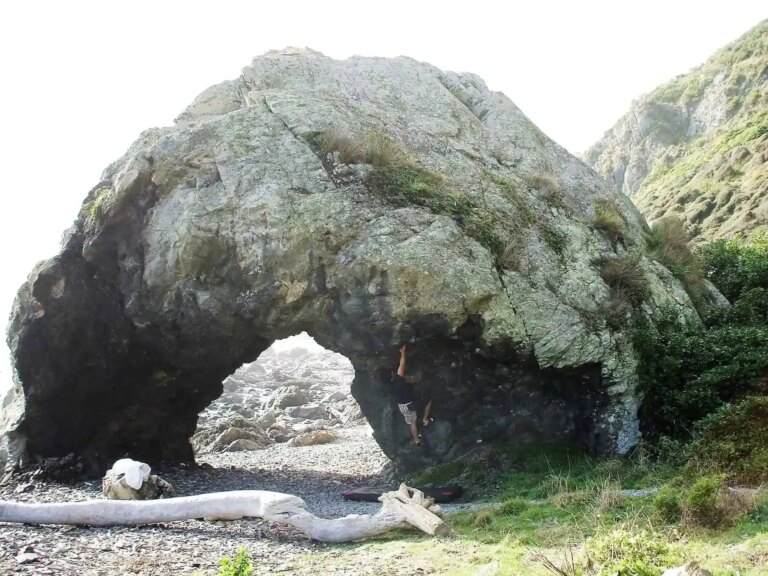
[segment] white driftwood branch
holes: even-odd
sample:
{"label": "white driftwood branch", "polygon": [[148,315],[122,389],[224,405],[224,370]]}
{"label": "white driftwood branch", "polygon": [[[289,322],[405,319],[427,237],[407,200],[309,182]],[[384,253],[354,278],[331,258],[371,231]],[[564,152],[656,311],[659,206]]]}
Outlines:
{"label": "white driftwood branch", "polygon": [[243,517],[257,517],[273,522],[290,524],[312,539],[327,542],[344,542],[374,536],[398,527],[412,525],[430,534],[445,534],[449,530],[447,525],[424,506],[432,505],[432,500],[424,497],[420,491],[413,490],[414,495],[410,497],[408,487],[401,485],[400,490],[381,495],[382,507],[376,515],[352,515],[336,519],[320,519],[305,510],[305,502],[296,496],[268,491],[237,491],[216,493],[196,496],[142,501],[95,500],[81,502],[34,504],[0,501],[0,522],[12,522],[32,524],[69,524],[98,526],[148,524],[199,518],[233,519]]}

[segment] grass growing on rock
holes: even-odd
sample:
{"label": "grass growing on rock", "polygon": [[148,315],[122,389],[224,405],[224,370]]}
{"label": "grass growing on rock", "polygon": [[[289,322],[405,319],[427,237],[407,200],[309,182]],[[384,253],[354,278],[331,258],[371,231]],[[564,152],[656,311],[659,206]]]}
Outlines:
{"label": "grass growing on rock", "polygon": [[592,227],[601,232],[613,243],[625,243],[628,232],[627,223],[617,204],[613,200],[607,199],[603,199],[594,204],[595,216],[592,222]]}
{"label": "grass growing on rock", "polygon": [[684,222],[678,216],[668,216],[655,221],[645,238],[647,252],[649,256],[663,265],[681,282],[694,303],[701,302],[704,278],[699,260],[694,254],[690,244],[690,238],[685,228]]}

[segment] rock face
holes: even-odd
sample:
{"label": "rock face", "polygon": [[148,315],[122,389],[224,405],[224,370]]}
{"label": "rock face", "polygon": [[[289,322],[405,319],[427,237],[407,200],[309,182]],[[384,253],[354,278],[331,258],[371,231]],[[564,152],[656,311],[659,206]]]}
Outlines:
{"label": "rock face", "polygon": [[627,114],[597,143],[586,152],[585,160],[617,190],[628,194],[650,221],[671,213],[684,217],[693,233],[701,239],[712,239],[750,231],[768,221],[768,19],[731,44],[717,53],[703,65],[661,86],[635,103]]}
{"label": "rock face", "polygon": [[[222,393],[222,381],[245,362],[251,362],[275,340],[306,330],[324,347],[347,356],[356,370],[352,393],[385,453],[404,468],[448,459],[479,440],[578,441],[596,451],[624,452],[638,440],[636,360],[627,328],[605,321],[612,294],[600,274],[600,260],[636,250],[646,224],[627,197],[609,190],[595,173],[540,132],[504,95],[489,91],[478,76],[445,72],[410,59],[354,58],[339,62],[312,51],[288,50],[260,56],[235,80],[208,89],[182,113],[173,127],[147,130],[89,194],[58,255],[35,268],[19,292],[8,331],[17,384],[8,399],[3,450],[12,459],[75,453],[100,468],[124,454],[148,462],[194,459],[190,443],[199,413]],[[408,379],[431,393],[436,421],[421,449],[413,446],[388,382],[401,342],[408,342]],[[667,302],[695,316],[685,292],[663,267],[641,258],[651,291],[641,312],[649,314]],[[591,226],[597,203],[614,202],[627,227],[624,244],[614,244]],[[326,146],[329,134],[344,134],[349,142],[374,142],[374,153],[356,157]]]}

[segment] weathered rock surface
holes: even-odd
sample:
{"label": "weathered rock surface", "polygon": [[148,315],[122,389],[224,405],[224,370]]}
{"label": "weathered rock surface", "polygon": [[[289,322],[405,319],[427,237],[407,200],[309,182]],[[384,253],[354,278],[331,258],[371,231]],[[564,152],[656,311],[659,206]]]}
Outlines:
{"label": "weathered rock surface", "polygon": [[[601,311],[611,295],[599,272],[599,261],[636,248],[646,224],[626,196],[610,190],[594,172],[545,136],[502,94],[490,92],[478,76],[445,72],[409,59],[354,58],[340,62],[310,51],[285,50],[259,57],[235,80],[208,89],[183,112],[173,127],[147,130],[89,194],[58,255],[35,268],[19,292],[8,331],[16,374],[3,436],[5,457],[22,458],[77,453],[97,468],[126,455],[148,462],[194,459],[190,441],[200,412],[223,391],[222,381],[242,364],[253,360],[275,340],[306,330],[318,343],[349,358],[356,372],[352,392],[384,452],[401,466],[414,467],[449,458],[481,439],[579,441],[596,451],[626,452],[638,439],[636,360],[627,329],[610,328]],[[399,178],[399,191],[413,202],[397,201],[371,185],[372,165],[342,163],[340,155],[318,152],[317,135],[329,130],[387,141],[443,191],[442,204],[425,204],[423,182]],[[417,386],[431,389],[439,433],[422,448],[413,447],[388,383],[399,343],[408,341],[408,378]],[[614,245],[591,225],[597,200],[615,200],[629,228],[625,245]],[[695,316],[684,292],[672,277],[644,261],[654,292],[643,312],[653,314],[657,302],[670,301]]]}
{"label": "weathered rock surface", "polygon": [[297,446],[297,447],[318,445],[333,442],[336,438],[333,433],[327,430],[318,430],[300,435],[295,437],[288,442],[288,446]]}
{"label": "weathered rock surface", "polygon": [[615,188],[631,197],[650,221],[672,213],[683,217],[696,237],[703,240],[730,236],[738,232],[748,232],[768,222],[768,19],[733,43],[718,52],[703,65],[663,85],[637,101],[623,118],[585,153],[585,160]]}
{"label": "weathered rock surface", "polygon": [[239,415],[234,415],[219,421],[214,426],[201,428],[192,438],[192,445],[196,453],[226,452],[231,451],[251,450],[266,447],[274,442],[259,425],[246,419]]}

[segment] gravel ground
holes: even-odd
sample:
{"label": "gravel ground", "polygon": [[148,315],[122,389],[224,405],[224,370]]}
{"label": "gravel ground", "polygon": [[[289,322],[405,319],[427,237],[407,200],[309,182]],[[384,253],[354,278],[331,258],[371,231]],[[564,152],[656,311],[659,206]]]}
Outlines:
{"label": "gravel ground", "polygon": [[[293,563],[306,554],[328,549],[329,545],[313,542],[291,528],[250,520],[209,522],[195,520],[137,527],[92,528],[67,526],[32,526],[0,523],[0,574],[42,574],[95,576],[119,574],[148,575],[214,574],[222,556],[233,555],[239,547],[246,546],[254,558],[255,574],[291,573]],[[373,514],[380,508],[378,503],[344,502],[340,494],[350,487],[387,484],[381,469],[389,462],[370,435],[370,429],[364,425],[342,430],[340,439],[331,444],[306,447],[289,447],[281,443],[259,451],[206,455],[199,458],[200,468],[181,467],[154,471],[174,485],[178,495],[191,495],[218,491],[252,489],[270,490],[298,495],[306,501],[308,510],[320,517],[332,518],[352,514]],[[100,481],[84,482],[72,485],[40,483],[30,484],[22,480],[0,487],[0,499],[28,502],[62,502],[101,498]],[[473,506],[465,503],[444,506],[448,512]]]}

